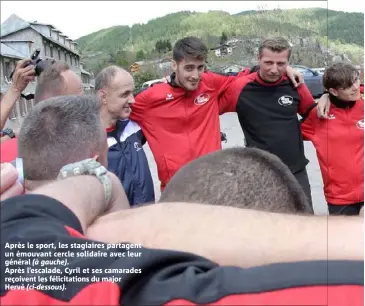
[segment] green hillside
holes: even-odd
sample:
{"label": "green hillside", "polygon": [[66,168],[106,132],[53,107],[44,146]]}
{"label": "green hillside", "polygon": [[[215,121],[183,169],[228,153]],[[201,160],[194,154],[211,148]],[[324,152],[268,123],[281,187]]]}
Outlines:
{"label": "green hillside", "polygon": [[[101,30],[78,39],[79,48],[84,57],[98,53],[109,54],[122,50],[134,53],[143,51],[147,59],[156,56],[155,45],[158,40],[168,40],[173,44],[177,39],[190,35],[199,36],[211,47],[217,46],[223,31],[230,37],[256,37],[261,38],[269,36],[284,36],[290,39],[299,37],[304,38],[310,37],[318,39],[323,45],[328,45],[340,52],[345,50],[358,60],[359,53],[363,52],[364,34],[364,15],[360,13],[350,13],[325,10],[327,9],[303,9],[260,11],[249,11],[234,15],[219,11],[213,11],[206,13],[182,12],[171,14],[152,20],[145,24],[136,24],[131,27],[125,26],[117,26]],[[84,59],[87,66],[88,60]]]}

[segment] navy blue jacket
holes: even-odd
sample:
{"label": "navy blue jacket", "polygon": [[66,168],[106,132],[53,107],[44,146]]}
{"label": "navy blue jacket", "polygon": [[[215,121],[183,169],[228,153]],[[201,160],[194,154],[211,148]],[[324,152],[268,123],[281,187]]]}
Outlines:
{"label": "navy blue jacket", "polygon": [[146,142],[146,140],[139,125],[135,122],[127,119],[118,121],[114,130],[109,129],[107,130],[109,151],[108,152],[108,170],[117,175],[123,185],[125,191],[131,206],[155,201],[154,188],[153,182],[146,155],[142,147]]}

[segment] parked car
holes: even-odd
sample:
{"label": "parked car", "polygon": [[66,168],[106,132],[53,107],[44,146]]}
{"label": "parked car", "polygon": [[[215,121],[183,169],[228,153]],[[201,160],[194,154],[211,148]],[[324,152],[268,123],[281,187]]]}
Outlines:
{"label": "parked car", "polygon": [[304,80],[305,83],[314,98],[318,98],[319,97],[323,94],[324,90],[323,83],[323,74],[316,71],[305,66],[296,65],[292,65],[292,67],[303,74]]}

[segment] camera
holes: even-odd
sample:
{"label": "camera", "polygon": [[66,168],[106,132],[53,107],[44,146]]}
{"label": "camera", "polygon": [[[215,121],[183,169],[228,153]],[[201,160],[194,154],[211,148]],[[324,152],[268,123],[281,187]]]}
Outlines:
{"label": "camera", "polygon": [[[35,67],[35,76],[39,77],[40,75],[50,64],[54,63],[54,61],[44,60],[43,61],[40,57],[39,59],[40,49],[36,49],[34,53],[31,56],[31,61],[24,64],[25,65],[21,68],[29,67],[27,66],[32,65]],[[23,94],[20,96],[27,100],[35,99],[34,98],[34,94],[29,94],[26,96]],[[14,69],[10,75],[10,79],[12,79],[15,69]]]}
{"label": "camera", "polygon": [[[31,61],[26,63],[23,67],[24,68],[30,66],[28,65],[33,65],[35,68],[35,76],[37,76],[37,77],[45,70],[48,65],[52,63],[53,62],[46,60],[42,60],[40,57],[39,59],[40,49],[36,49],[34,53],[31,56]],[[15,70],[14,68],[14,71],[11,73],[10,78],[11,79]]]}

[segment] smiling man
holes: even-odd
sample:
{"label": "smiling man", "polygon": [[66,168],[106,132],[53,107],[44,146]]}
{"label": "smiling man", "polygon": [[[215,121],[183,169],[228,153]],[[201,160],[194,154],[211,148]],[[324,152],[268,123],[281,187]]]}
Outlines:
{"label": "smiling man", "polygon": [[125,70],[117,66],[110,66],[103,69],[97,76],[95,82],[95,88],[101,104],[101,118],[108,135],[108,170],[117,175],[123,185],[125,191],[131,206],[155,201],[153,181],[146,156],[142,146],[147,142],[138,123],[128,119],[131,113],[131,106],[134,102],[133,89],[134,91],[134,82],[132,76]]}
{"label": "smiling man", "polygon": [[297,114],[304,115],[309,107],[315,102],[305,83],[295,89],[286,75],[286,71],[291,53],[291,46],[286,39],[278,37],[267,39],[260,44],[258,57],[260,69],[256,72],[232,82],[220,100],[220,114],[227,112],[237,112],[239,121],[248,147],[255,147],[269,152],[279,157],[289,168],[294,175],[308,197],[309,202],[311,202],[311,190],[306,169],[308,162],[304,153],[304,146],[299,122]]}
{"label": "smiling man", "polygon": [[[250,69],[246,69],[235,76],[224,75],[206,71],[206,63],[208,55],[208,49],[201,39],[196,37],[184,37],[176,42],[173,48],[173,58],[172,67],[174,71],[168,83],[157,84],[135,96],[136,101],[132,106],[131,119],[135,121],[140,125],[152,151],[156,162],[162,190],[177,171],[183,166],[189,162],[207,154],[222,149],[221,141],[218,97],[223,94],[229,84],[236,79],[250,73]],[[284,72],[296,72],[285,65]]]}

